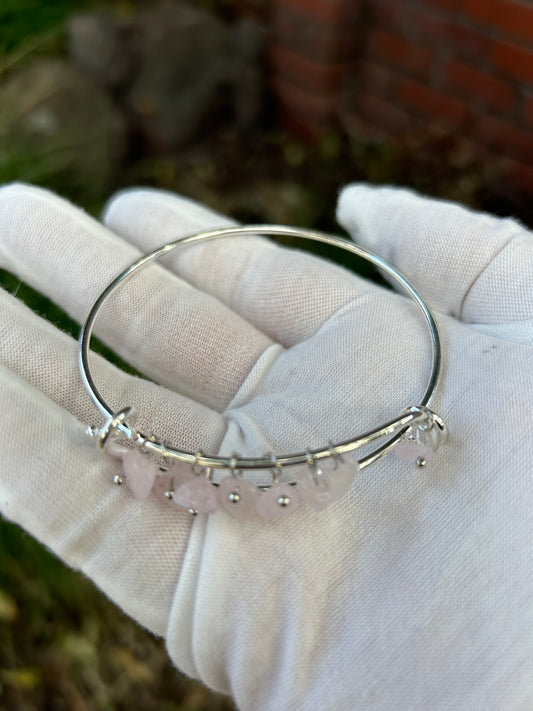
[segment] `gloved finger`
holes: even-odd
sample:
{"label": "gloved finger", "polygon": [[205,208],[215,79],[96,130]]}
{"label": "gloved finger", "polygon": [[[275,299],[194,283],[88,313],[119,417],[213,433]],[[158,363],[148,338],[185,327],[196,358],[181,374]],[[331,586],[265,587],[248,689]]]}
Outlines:
{"label": "gloved finger", "polygon": [[[147,268],[119,288],[106,303],[96,321],[95,333],[136,369],[165,386],[221,411],[232,399],[259,358],[271,344],[271,340],[215,298],[195,289],[157,263]],[[0,190],[0,266],[14,272],[23,280],[61,306],[74,319],[83,320],[97,296],[114,277],[139,256],[139,251],[69,203],[44,190],[22,185],[11,185]]]}
{"label": "gloved finger", "polygon": [[501,324],[533,320],[533,235],[515,220],[497,218],[487,214],[477,213],[456,204],[422,197],[408,190],[392,188],[379,188],[355,184],[345,188],[340,196],[337,211],[338,220],[350,233],[355,240],[389,260],[418,287],[434,308],[467,323],[478,324]]}
{"label": "gloved finger", "polygon": [[0,365],[0,426],[3,438],[2,459],[0,466],[0,511],[7,519],[18,524],[64,559],[68,565],[81,570],[95,581],[98,586],[130,615],[155,633],[161,635],[165,633],[172,601],[189,539],[192,518],[154,498],[139,502],[111,483],[117,467],[112,458],[100,454],[85,433],[85,427],[69,412],[14,372]]}
{"label": "gloved finger", "polygon": [[[363,294],[376,290],[376,286],[339,267],[300,251],[284,249],[267,238],[245,236],[191,245],[169,255],[169,268],[196,287],[213,295],[273,339],[287,347],[309,338],[338,310]],[[104,219],[106,225],[145,252],[186,235],[234,224],[226,218],[188,199],[163,191],[139,189],[122,192],[113,197],[106,208]]]}
{"label": "gloved finger", "polygon": [[[23,379],[79,421],[89,424],[101,424],[102,419],[82,383],[78,367],[78,345],[75,340],[35,314],[14,297],[0,290],[0,364],[15,376]],[[90,361],[92,374],[99,390],[114,412],[128,406],[134,406],[139,413],[138,428],[148,434],[153,432],[161,440],[166,439],[188,451],[217,451],[226,429],[221,415],[202,404],[150,382],[125,373],[95,354],[91,354]]]}

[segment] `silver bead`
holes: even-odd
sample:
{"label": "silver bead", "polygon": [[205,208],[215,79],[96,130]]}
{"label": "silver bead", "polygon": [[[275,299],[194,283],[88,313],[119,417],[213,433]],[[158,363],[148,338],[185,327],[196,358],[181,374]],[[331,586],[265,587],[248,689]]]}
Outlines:
{"label": "silver bead", "polygon": [[166,499],[171,500],[174,498],[174,491],[172,490],[169,490],[165,491],[164,495]]}
{"label": "silver bead", "polygon": [[238,491],[232,491],[228,496],[229,501],[235,504],[239,503],[241,497]]}
{"label": "silver bead", "polygon": [[421,468],[425,467],[427,463],[426,459],[422,457],[418,457],[415,462],[417,467],[420,468]]}
{"label": "silver bead", "polygon": [[286,507],[290,504],[291,500],[288,496],[280,496],[278,499],[278,504],[282,507]]}
{"label": "silver bead", "polygon": [[115,485],[119,486],[123,484],[123,478],[121,475],[117,474],[116,476],[115,474],[113,481]]}
{"label": "silver bead", "polygon": [[96,426],[92,425],[93,426],[88,426],[86,429],[86,434],[91,437],[93,438],[97,435],[99,430]]}
{"label": "silver bead", "polygon": [[199,512],[198,511],[198,510],[191,508],[190,509],[189,507],[188,512],[191,516],[197,516]]}

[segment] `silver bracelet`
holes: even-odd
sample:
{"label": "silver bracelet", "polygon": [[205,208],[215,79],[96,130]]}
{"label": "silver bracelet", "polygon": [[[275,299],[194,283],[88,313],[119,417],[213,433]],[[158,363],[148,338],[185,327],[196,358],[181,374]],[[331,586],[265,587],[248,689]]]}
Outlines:
{"label": "silver bracelet", "polygon": [[[351,486],[358,471],[376,462],[392,450],[401,459],[423,468],[448,435],[442,418],[428,408],[437,387],[441,360],[440,338],[433,315],[421,295],[397,269],[377,255],[345,239],[320,232],[274,225],[253,225],[219,229],[188,236],[167,244],[138,259],[114,279],[95,301],[80,332],[79,345],[79,363],[82,379],[94,403],[107,420],[101,428],[89,427],[87,431],[94,438],[99,449],[118,460],[123,470],[114,476],[114,484],[126,483],[136,499],[147,499],[151,494],[190,514],[210,513],[222,508],[240,521],[257,514],[264,519],[275,519],[290,513],[303,501],[320,511],[344,495]],[[254,457],[224,457],[185,451],[153,434],[145,435],[135,428],[136,413],[132,407],[124,407],[118,412],[112,411],[96,387],[89,366],[89,349],[94,322],[107,298],[121,285],[146,266],[176,248],[197,242],[244,235],[262,235],[291,237],[320,242],[348,251],[370,262],[390,277],[414,300],[424,315],[432,344],[432,364],[428,385],[419,403],[405,408],[397,418],[352,439],[328,445],[320,449],[309,449],[288,454],[270,454]],[[358,461],[356,455],[359,448],[385,438],[385,442]],[[256,485],[244,476],[251,470],[257,473],[264,471],[268,478]],[[120,444],[117,438],[122,433],[129,441],[129,448]],[[280,481],[281,474],[289,472],[289,481]]]}

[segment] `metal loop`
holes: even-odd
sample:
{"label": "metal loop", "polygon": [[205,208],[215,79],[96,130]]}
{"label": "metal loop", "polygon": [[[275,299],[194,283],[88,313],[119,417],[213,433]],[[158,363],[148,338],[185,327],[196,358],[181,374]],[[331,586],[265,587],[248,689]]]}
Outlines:
{"label": "metal loop", "polygon": [[243,478],[242,473],[238,467],[237,468],[238,456],[235,452],[231,458],[229,467],[231,471],[232,476],[238,479],[242,479]]}
{"label": "metal loop", "polygon": [[195,453],[194,457],[194,461],[192,465],[192,471],[195,476],[199,476],[203,474],[204,474],[204,467],[198,464],[198,459],[203,456],[203,454],[200,450]]}
{"label": "metal loop", "polygon": [[343,461],[342,456],[337,452],[336,447],[333,442],[330,439],[328,442],[330,456],[333,460],[335,465],[335,470],[338,466],[338,463]]}
{"label": "metal loop", "polygon": [[425,418],[409,429],[413,430],[413,434],[412,438],[418,440],[422,432],[430,434],[437,447],[446,442],[448,435],[448,430],[442,418],[436,413],[429,408],[424,406],[419,405],[407,408],[402,412],[420,413]]}
{"label": "metal loop", "polygon": [[271,469],[272,481],[273,485],[279,484],[279,478],[282,473],[282,468],[279,462],[277,457],[273,451],[269,455],[271,463],[274,465]]}
{"label": "metal loop", "polygon": [[105,446],[115,431],[124,427],[127,427],[130,433],[134,431],[131,422],[136,416],[136,412],[134,408],[130,407],[125,407],[115,414],[111,414],[108,418],[106,422],[95,435],[97,440],[97,446],[99,450],[104,450]]}
{"label": "metal loop", "polygon": [[167,447],[167,445],[171,446],[168,440],[164,440],[160,443],[162,448],[161,453],[163,460],[163,466],[160,467],[161,470],[168,472],[173,467],[174,462],[170,456]]}
{"label": "metal loop", "polygon": [[152,433],[147,436],[141,435],[136,432],[135,434],[139,449],[140,453],[147,455],[151,453],[147,446],[147,443],[157,444],[162,447],[164,445],[159,442],[158,438]]}

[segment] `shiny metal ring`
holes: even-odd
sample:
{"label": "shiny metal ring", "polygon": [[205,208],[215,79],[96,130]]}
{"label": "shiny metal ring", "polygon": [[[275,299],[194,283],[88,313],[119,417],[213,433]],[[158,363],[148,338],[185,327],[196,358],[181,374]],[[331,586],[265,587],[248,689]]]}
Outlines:
{"label": "shiny metal ring", "polygon": [[321,449],[309,450],[276,456],[277,468],[308,463],[310,455],[315,460],[349,453],[387,435],[394,435],[374,451],[359,460],[360,469],[372,464],[388,453],[412,424],[435,426],[442,435],[447,434],[443,420],[428,408],[437,387],[441,364],[441,351],[439,334],[435,320],[427,304],[421,295],[398,270],[381,257],[343,238],[316,231],[275,225],[252,225],[217,229],[184,237],[163,246],[138,259],[128,267],[107,286],[94,303],[80,332],[79,343],[79,367],[84,384],[95,405],[107,419],[108,428],[121,430],[127,437],[143,438],[146,450],[161,454],[168,460],[172,459],[212,469],[247,470],[272,470],[272,455],[244,458],[211,456],[185,451],[169,443],[146,437],[135,430],[129,420],[113,412],[96,387],[89,367],[89,349],[94,322],[107,298],[119,287],[146,266],[173,250],[182,246],[199,242],[243,235],[262,235],[298,238],[322,243],[342,249],[368,261],[386,274],[412,298],[423,313],[428,329],[432,347],[432,360],[429,380],[424,393],[419,403],[404,410],[400,416],[376,428],[356,437]]}

